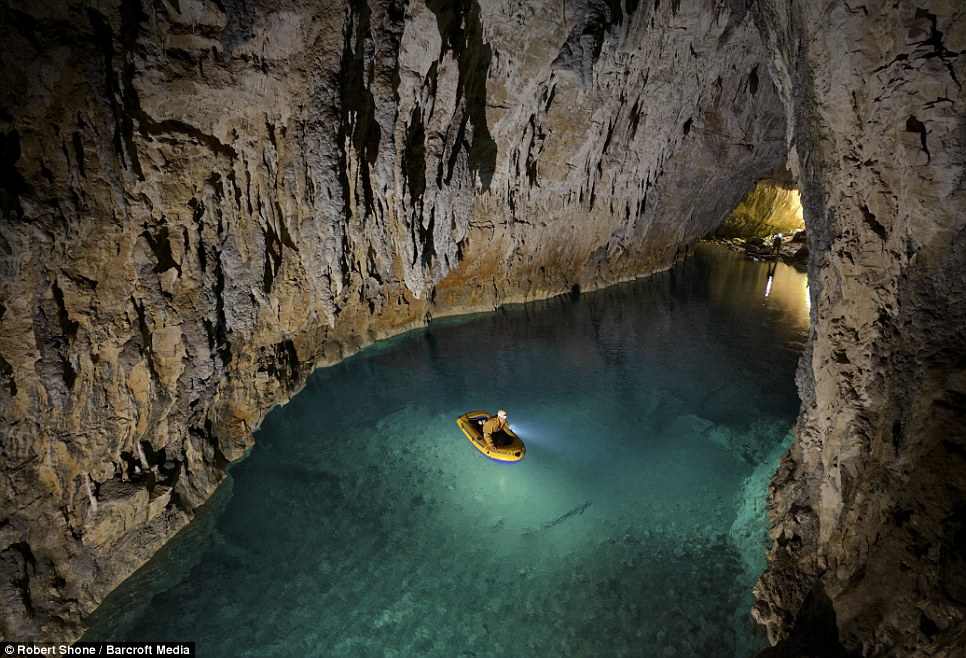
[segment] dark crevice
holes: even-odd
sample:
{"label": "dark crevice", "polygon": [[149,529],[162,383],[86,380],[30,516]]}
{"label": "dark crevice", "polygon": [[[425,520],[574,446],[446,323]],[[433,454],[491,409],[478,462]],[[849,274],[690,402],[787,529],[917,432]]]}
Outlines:
{"label": "dark crevice", "polygon": [[228,181],[231,185],[235,202],[235,206],[240,211],[242,207],[241,200],[241,190],[237,183],[234,170],[229,170],[227,174]]}
{"label": "dark crevice", "polygon": [[372,49],[371,14],[366,0],[354,0],[349,3],[351,13],[347,22],[339,77],[340,97],[343,103],[337,141],[343,151],[340,158],[340,165],[346,213],[349,217],[356,200],[348,197],[350,188],[347,177],[349,172],[348,155],[344,150],[347,139],[359,157],[359,181],[363,194],[366,212],[373,213],[376,205],[370,179],[370,166],[377,161],[381,136],[381,129],[375,117],[375,99],[367,84],[367,51]]}
{"label": "dark crevice", "polygon": [[153,269],[154,273],[161,273],[175,267],[179,277],[181,274],[181,264],[174,260],[167,226],[162,226],[159,230],[156,236],[151,235],[150,231],[145,231],[141,234],[147,242],[155,257],[157,263]]}
{"label": "dark crevice", "polygon": [[892,60],[887,64],[881,66],[873,70],[873,73],[877,73],[889,68],[895,63],[908,60],[908,54],[906,53],[899,54]]}
{"label": "dark crevice", "polygon": [[603,146],[602,153],[607,153],[613,136],[614,130],[614,123],[610,122],[608,125],[607,134],[606,134]]}
{"label": "dark crevice", "polygon": [[203,203],[194,198],[189,200],[188,205],[192,212],[192,220],[198,231],[198,251],[199,267],[203,274],[207,269],[207,257],[203,232],[203,227],[202,218],[204,214],[204,207]]}
{"label": "dark crevice", "polygon": [[414,223],[418,233],[418,239],[421,246],[422,258],[422,262],[424,266],[429,267],[436,255],[434,240],[435,212],[435,207],[430,210],[428,224],[424,227],[422,222],[418,221]]}
{"label": "dark crevice", "polygon": [[907,120],[905,128],[906,132],[917,133],[920,135],[920,139],[922,150],[927,154],[927,164],[931,159],[931,155],[927,143],[927,130],[925,124],[918,120],[914,115],[910,115]]}
{"label": "dark crevice", "polygon": [[637,99],[631,110],[630,116],[631,124],[631,132],[630,139],[633,140],[638,129],[641,116],[641,111],[640,98]]}
{"label": "dark crevice", "polygon": [[554,84],[546,91],[546,100],[544,106],[544,112],[548,112],[552,104],[555,97],[556,91],[556,84]]}
{"label": "dark crevice", "polygon": [[[492,47],[484,42],[479,3],[475,0],[459,0],[448,2],[441,0],[427,0],[427,6],[436,16],[439,33],[443,41],[443,53],[451,49],[457,60],[459,75],[457,87],[457,101],[464,108],[448,165],[446,183],[450,182],[461,148],[466,147],[469,168],[479,179],[483,190],[488,190],[495,170],[497,147],[490,133],[486,118],[486,82],[492,57]],[[469,143],[466,138],[468,131],[470,135]]]}
{"label": "dark crevice", "polygon": [[892,520],[895,525],[900,528],[910,521],[913,515],[913,511],[909,509],[903,509],[898,507],[890,512]]}
{"label": "dark crevice", "polygon": [[278,232],[280,241],[283,246],[288,248],[295,252],[299,251],[298,246],[289,232],[281,206],[276,198],[275,203],[276,216],[278,219]]}
{"label": "dark crevice", "polygon": [[16,381],[13,373],[13,369],[10,363],[5,360],[1,355],[0,358],[0,374],[6,381],[7,388],[11,397],[16,397],[18,389],[16,385]]}
{"label": "dark crevice", "polygon": [[113,142],[117,155],[122,158],[126,155],[130,169],[143,181],[144,177],[134,140],[134,117],[140,118],[143,114],[134,84],[135,67],[132,60],[137,46],[137,38],[141,22],[148,17],[142,12],[139,0],[125,0],[121,7],[121,30],[118,36],[121,47],[121,57],[124,62],[121,73],[122,81],[118,79],[114,66],[114,34],[107,19],[95,9],[88,9],[88,16],[95,34],[95,42],[100,45],[104,57],[105,83],[115,124]]}
{"label": "dark crevice", "polygon": [[266,122],[266,126],[268,131],[269,140],[273,148],[277,154],[278,149],[278,145],[277,140],[275,133],[275,125],[269,122]]}
{"label": "dark crevice", "polygon": [[75,339],[79,323],[70,319],[66,306],[63,292],[55,280],[52,286],[52,291],[57,307],[58,319],[63,339],[61,347],[61,362],[63,378],[68,389],[72,389],[76,379],[76,372],[68,357],[71,345]]}
{"label": "dark crevice", "polygon": [[407,128],[404,149],[402,156],[402,168],[405,173],[409,195],[414,207],[422,200],[426,187],[425,171],[426,167],[425,150],[425,132],[421,110],[418,106],[413,108]]}
{"label": "dark crevice", "polygon": [[528,152],[525,167],[529,188],[540,187],[537,168],[537,158],[534,157],[535,143],[537,138],[542,146],[544,135],[540,132],[540,128],[535,121],[535,117],[531,116],[530,122],[531,140],[531,146]]}
{"label": "dark crevice", "polygon": [[167,508],[172,509],[176,509],[185,514],[190,516],[196,513],[196,511],[193,506],[183,500],[181,494],[177,491],[172,491]]}
{"label": "dark crevice", "polygon": [[136,312],[138,322],[138,326],[141,338],[142,352],[147,362],[152,378],[156,380],[158,378],[154,361],[151,336],[151,332],[148,326],[144,310],[143,303],[137,299],[132,297],[132,304]]}
{"label": "dark crevice", "polygon": [[756,95],[759,85],[758,69],[758,65],[756,65],[751,72],[749,76],[749,90],[752,95]]}
{"label": "dark crevice", "polygon": [[839,641],[836,613],[831,601],[820,584],[808,594],[798,615],[790,636],[758,654],[756,658],[858,658],[858,654],[847,650]]}
{"label": "dark crevice", "polygon": [[55,280],[51,288],[54,294],[54,299],[57,303],[57,312],[60,323],[60,327],[67,344],[72,343],[77,335],[77,328],[81,325],[77,322],[70,319],[70,315],[67,311],[67,307],[64,301],[64,291],[62,291]]}
{"label": "dark crevice", "polygon": [[20,576],[12,579],[12,583],[20,594],[22,602],[26,611],[30,617],[35,617],[35,611],[31,602],[30,591],[30,573],[36,566],[36,560],[29,546],[26,542],[18,542],[10,545],[10,549],[14,550],[20,554],[23,561],[23,570]]}
{"label": "dark crevice", "polygon": [[76,130],[72,136],[72,143],[76,160],[78,172],[81,177],[85,177],[85,154],[80,134]]}
{"label": "dark crevice", "polygon": [[214,292],[216,307],[216,323],[214,329],[214,334],[217,352],[225,368],[231,362],[232,356],[228,333],[228,326],[225,308],[224,292],[225,288],[225,280],[224,273],[220,258],[216,255],[214,259],[215,265],[215,279]]}
{"label": "dark crevice", "polygon": [[246,168],[245,171],[246,185],[245,192],[245,197],[247,214],[250,215],[254,214],[254,209],[252,205],[253,196],[252,187],[252,179],[250,170]]}
{"label": "dark crevice", "polygon": [[120,457],[121,479],[130,483],[144,486],[150,494],[156,483],[156,479],[148,464],[143,464],[138,456],[128,451],[122,451],[119,456]]}
{"label": "dark crevice", "polygon": [[925,55],[926,58],[940,57],[945,65],[950,76],[959,88],[961,86],[952,63],[947,59],[958,57],[961,53],[948,50],[944,43],[944,33],[938,30],[937,16],[921,8],[917,8],[915,15],[916,19],[927,19],[930,23],[930,37],[920,44],[932,47],[932,51]]}
{"label": "dark crevice", "polygon": [[271,352],[263,353],[260,359],[258,371],[266,373],[273,377],[289,391],[293,391],[301,380],[301,368],[296,347],[292,340],[286,339],[272,346]]}
{"label": "dark crevice", "polygon": [[860,209],[863,215],[863,221],[878,237],[884,241],[887,239],[887,229],[879,222],[878,222],[875,214],[871,212],[867,205],[863,205]]}
{"label": "dark crevice", "polygon": [[7,133],[0,133],[0,211],[6,217],[15,216],[19,218],[23,215],[19,197],[29,191],[29,187],[25,180],[18,170],[16,165],[21,155],[20,139],[18,130],[14,129]]}
{"label": "dark crevice", "polygon": [[263,289],[266,294],[270,293],[272,289],[274,280],[281,266],[282,258],[282,243],[275,231],[270,224],[266,224],[263,228],[263,233],[265,244],[265,256],[263,280]]}

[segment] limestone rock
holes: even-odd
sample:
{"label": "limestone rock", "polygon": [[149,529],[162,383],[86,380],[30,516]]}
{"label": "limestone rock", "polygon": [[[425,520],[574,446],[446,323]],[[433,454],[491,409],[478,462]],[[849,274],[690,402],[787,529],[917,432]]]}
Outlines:
{"label": "limestone rock", "polygon": [[965,606],[956,583],[963,583],[963,535],[966,494],[966,368],[966,253],[962,87],[966,74],[966,11],[961,3],[939,2],[858,5],[787,2],[767,3],[760,17],[775,56],[771,66],[788,107],[808,227],[812,337],[797,377],[804,405],[794,444],[774,480],[770,513],[774,526],[769,568],[758,584],[756,613],[774,641],[782,639],[792,648],[807,635],[837,638],[842,649],[868,656],[956,656],[966,644]]}
{"label": "limestone rock", "polygon": [[194,514],[225,477],[224,465],[242,456],[266,410],[297,392],[309,371],[434,317],[606,285],[668,267],[682,247],[717,226],[756,181],[788,166],[802,188],[808,232],[814,335],[799,374],[804,406],[796,442],[774,482],[772,563],[759,585],[759,615],[775,640],[788,636],[806,599],[832,607],[843,645],[876,652],[889,641],[911,656],[915,646],[952,647],[962,616],[964,321],[962,162],[963,9],[951,1],[816,5],[803,0],[631,2],[606,1],[288,0],[284,2],[107,0],[91,4],[10,0],[0,8],[0,166],[0,497],[0,598],[4,638],[77,637],[88,612]]}

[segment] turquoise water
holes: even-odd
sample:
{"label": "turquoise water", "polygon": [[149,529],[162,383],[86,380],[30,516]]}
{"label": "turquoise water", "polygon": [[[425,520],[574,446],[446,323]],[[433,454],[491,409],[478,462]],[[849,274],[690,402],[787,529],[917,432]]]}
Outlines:
{"label": "turquoise water", "polygon": [[[194,641],[203,657],[380,656],[750,656],[766,642],[749,617],[751,586],[763,567],[765,488],[799,410],[793,375],[808,329],[804,275],[779,263],[769,286],[767,267],[715,246],[704,245],[670,272],[593,293],[502,309],[494,313],[444,321],[375,346],[336,366],[317,371],[291,403],[268,414],[249,457],[231,467],[231,475],[198,519],[100,607],[85,639]],[[466,410],[503,408],[529,450],[523,462],[509,465],[489,461],[471,447],[454,422]]]}

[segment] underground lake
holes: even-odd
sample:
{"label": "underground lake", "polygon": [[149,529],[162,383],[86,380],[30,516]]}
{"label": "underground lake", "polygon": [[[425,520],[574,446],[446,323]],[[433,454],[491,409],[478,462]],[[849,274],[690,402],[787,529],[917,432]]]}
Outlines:
{"label": "underground lake", "polygon": [[[750,616],[751,587],[765,566],[767,483],[786,447],[800,406],[794,376],[809,330],[806,274],[786,265],[751,261],[723,247],[701,243],[671,270],[607,289],[499,309],[492,313],[432,321],[428,327],[384,341],[334,366],[317,370],[291,402],[272,411],[255,435],[255,445],[192,523],[97,608],[84,640],[195,641],[200,656],[680,656],[745,658],[768,644]],[[466,411],[506,409],[511,427],[527,445],[526,458],[514,465],[488,461],[470,445],[454,421]]]}

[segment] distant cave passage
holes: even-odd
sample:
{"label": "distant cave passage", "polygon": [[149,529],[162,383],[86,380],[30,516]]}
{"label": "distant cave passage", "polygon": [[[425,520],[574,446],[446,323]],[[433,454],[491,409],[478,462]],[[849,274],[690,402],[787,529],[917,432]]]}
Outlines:
{"label": "distant cave passage", "polygon": [[708,237],[728,240],[756,238],[767,239],[777,234],[791,237],[805,228],[803,212],[799,190],[792,184],[771,180],[760,180],[720,225]]}

